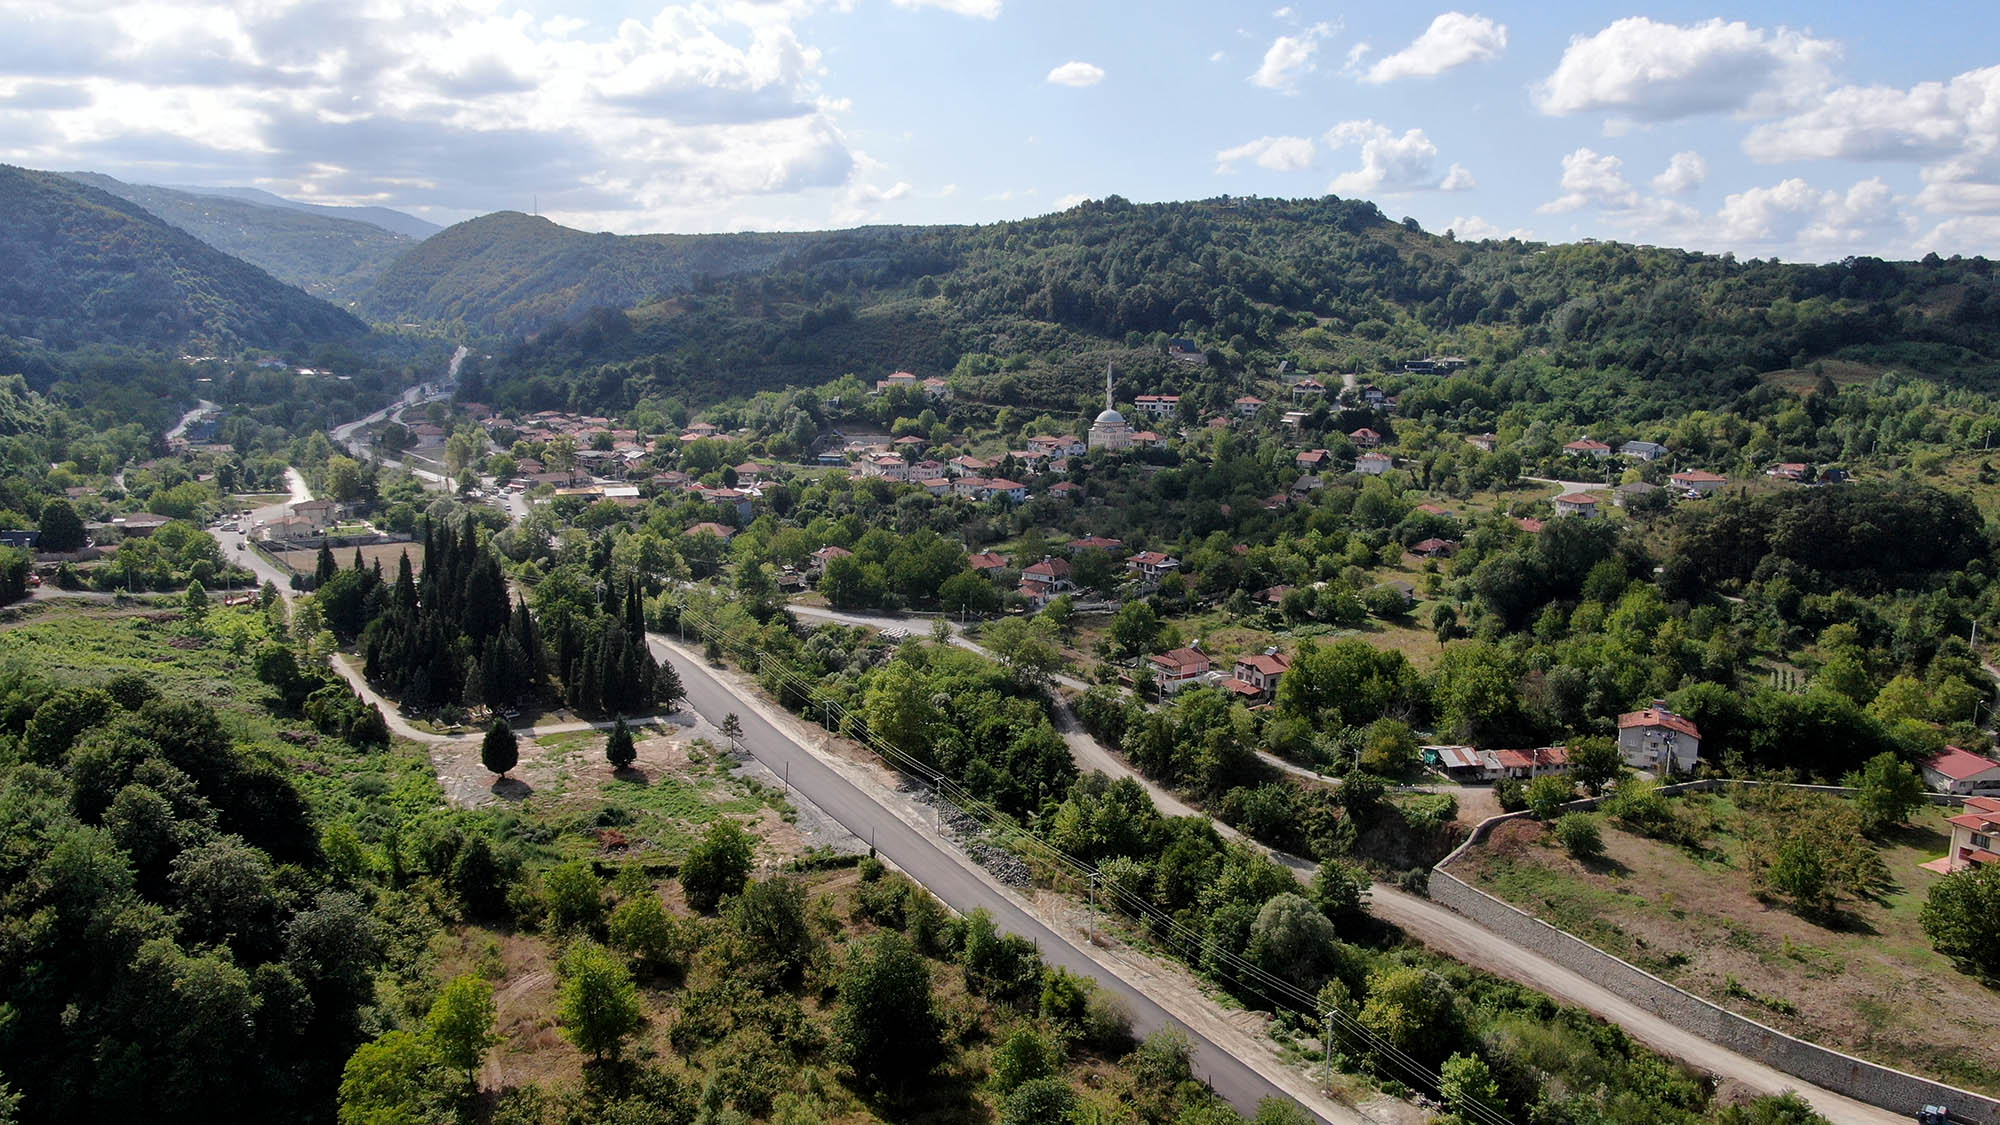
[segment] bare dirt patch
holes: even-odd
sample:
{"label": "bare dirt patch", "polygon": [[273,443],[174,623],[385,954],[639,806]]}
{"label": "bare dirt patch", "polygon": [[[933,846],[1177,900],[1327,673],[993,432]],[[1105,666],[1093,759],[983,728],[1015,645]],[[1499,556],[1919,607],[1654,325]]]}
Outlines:
{"label": "bare dirt patch", "polygon": [[1715,814],[1719,828],[1701,855],[1604,825],[1605,859],[1585,864],[1548,843],[1540,824],[1510,821],[1453,867],[1455,872],[1531,913],[1720,1005],[1809,1040],[1979,1091],[2000,1092],[2000,1064],[1991,1047],[2000,1032],[2000,992],[1982,985],[1932,950],[1918,918],[1924,898],[1937,877],[1915,865],[1942,853],[1941,810],[1926,810],[1915,827],[1892,837],[1880,850],[1890,881],[1875,897],[1854,902],[1836,924],[1820,925],[1759,894],[1741,859],[1740,842],[1733,830],[1746,814],[1725,799],[1695,798]]}

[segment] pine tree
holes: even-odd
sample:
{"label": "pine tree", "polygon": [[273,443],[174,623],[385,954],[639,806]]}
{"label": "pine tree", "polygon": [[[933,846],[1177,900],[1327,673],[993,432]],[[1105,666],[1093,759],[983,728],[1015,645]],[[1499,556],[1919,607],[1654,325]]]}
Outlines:
{"label": "pine tree", "polygon": [[621,771],[630,767],[636,759],[636,749],[633,738],[624,720],[620,718],[616,723],[607,741],[606,752],[607,758],[614,767]]}
{"label": "pine tree", "polygon": [[490,771],[503,777],[518,763],[518,739],[504,720],[496,720],[483,739],[481,749],[482,764]]}
{"label": "pine tree", "polygon": [[314,584],[316,588],[325,584],[337,574],[338,568],[330,549],[323,539],[319,549],[316,562],[315,580]]}

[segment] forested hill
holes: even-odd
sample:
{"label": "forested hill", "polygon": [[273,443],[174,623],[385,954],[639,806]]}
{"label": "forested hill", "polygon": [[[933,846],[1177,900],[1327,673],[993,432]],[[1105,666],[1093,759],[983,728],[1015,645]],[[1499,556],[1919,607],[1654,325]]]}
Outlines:
{"label": "forested hill", "polygon": [[771,266],[785,253],[823,236],[773,233],[623,236],[577,231],[538,217],[508,211],[494,213],[448,228],[402,255],[361,299],[361,312],[379,322],[432,322],[494,333],[529,333],[600,307],[623,308],[685,292],[699,276],[718,277]]}
{"label": "forested hill", "polygon": [[182,348],[289,347],[365,332],[365,326],[341,310],[212,247],[127,200],[53,173],[0,166],[0,306],[0,334],[36,338],[55,350],[100,343]]}
{"label": "forested hill", "polygon": [[416,241],[427,238],[443,229],[440,225],[391,208],[369,205],[332,205],[307,203],[283,197],[260,189],[235,186],[188,186],[166,185],[166,189],[197,195],[230,198],[268,207],[373,225]]}
{"label": "forested hill", "polygon": [[[302,210],[228,196],[129,183],[95,173],[67,173],[70,178],[132,202],[221,251],[263,269],[280,280],[332,301],[351,298],[372,283],[394,260],[419,240],[362,219],[360,211],[384,211],[379,208]],[[357,212],[346,218],[324,213],[337,210]]]}
{"label": "forested hill", "polygon": [[874,377],[899,367],[942,375],[970,355],[985,370],[1007,369],[1014,402],[1046,407],[1080,404],[1098,386],[1106,356],[1118,359],[1124,392],[1227,383],[1164,360],[1166,338],[1190,337],[1209,355],[1211,376],[1249,370],[1393,372],[1406,359],[1442,351],[1472,357],[1476,397],[1563,397],[1600,411],[1665,411],[1723,402],[1767,374],[1833,359],[1863,370],[1897,369],[1982,385],[2000,372],[2000,302],[1991,263],[1983,259],[1890,263],[1863,257],[1826,265],[1796,265],[1611,243],[1464,242],[1389,220],[1367,201],[1228,199],[1138,206],[1113,197],[1040,218],[981,226],[857,230],[819,237],[769,269],[712,284],[670,305],[627,316],[593,315],[522,347],[487,373],[499,400],[619,408],[651,393],[702,401],[780,383],[812,384],[848,371]]}

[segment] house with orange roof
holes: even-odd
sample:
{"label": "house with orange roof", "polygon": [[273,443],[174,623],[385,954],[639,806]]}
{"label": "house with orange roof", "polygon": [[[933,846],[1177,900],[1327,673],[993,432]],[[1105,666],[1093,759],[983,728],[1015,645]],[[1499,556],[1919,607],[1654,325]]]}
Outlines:
{"label": "house with orange roof", "polygon": [[1553,501],[1555,513],[1558,517],[1596,518],[1599,514],[1596,498],[1586,493],[1579,492],[1560,495]]}
{"label": "house with orange roof", "polygon": [[1149,657],[1149,662],[1162,695],[1171,695],[1196,684],[1211,670],[1211,663],[1207,655],[1195,648],[1181,648]]}
{"label": "house with orange roof", "polygon": [[1647,770],[1659,775],[1689,773],[1698,762],[1701,733],[1692,721],[1668,709],[1664,701],[1655,700],[1652,707],[1620,715],[1618,721],[1618,746],[1625,763],[1632,768]]}
{"label": "house with orange roof", "polygon": [[1948,820],[1952,832],[1950,844],[1944,857],[1919,866],[1941,874],[1950,874],[2000,862],[2000,800],[1992,797],[1971,797],[1967,801],[1962,812]]}

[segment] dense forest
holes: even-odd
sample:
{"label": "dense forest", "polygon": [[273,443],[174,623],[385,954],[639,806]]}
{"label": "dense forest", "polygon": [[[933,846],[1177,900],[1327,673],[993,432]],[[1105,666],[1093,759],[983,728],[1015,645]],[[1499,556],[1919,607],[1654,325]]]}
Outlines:
{"label": "dense forest", "polygon": [[72,173],[69,178],[128,200],[221,251],[263,269],[277,279],[328,300],[343,301],[367,287],[396,259],[419,240],[360,219],[270,205],[245,199],[129,183],[92,173]]}
{"label": "dense forest", "polygon": [[718,277],[769,266],[794,247],[811,242],[817,236],[780,234],[666,235],[623,236],[577,232],[536,216],[503,210],[443,230],[397,259],[360,299],[362,313],[382,322],[416,321],[493,334],[533,332],[600,307],[623,308],[684,292],[699,278]]}
{"label": "dense forest", "polygon": [[247,347],[290,348],[364,333],[364,326],[348,314],[214,248],[129,201],[56,174],[0,166],[0,253],[10,265],[0,283],[0,332],[66,349],[89,343],[125,344],[162,348],[204,347],[234,351]]}
{"label": "dense forest", "polygon": [[486,383],[495,401],[523,406],[622,409],[654,394],[707,402],[723,389],[820,382],[830,372],[907,368],[937,375],[957,369],[1010,385],[991,398],[1052,410],[1083,405],[1106,357],[1118,358],[1130,392],[1192,389],[1158,353],[1167,336],[1195,339],[1218,374],[1275,369],[1397,371],[1404,359],[1442,350],[1479,362],[1479,384],[1502,401],[1568,397],[1572,404],[1645,419],[1753,389],[1757,375],[1831,357],[1898,367],[1982,386],[2000,349],[1998,284],[1985,259],[1891,263],[1863,257],[1816,267],[1611,243],[1462,242],[1389,221],[1367,201],[1231,199],[1140,206],[1112,198],[1041,218],[986,226],[864,229],[819,237],[764,271],[712,281],[660,308],[596,312],[524,343],[494,366]]}

